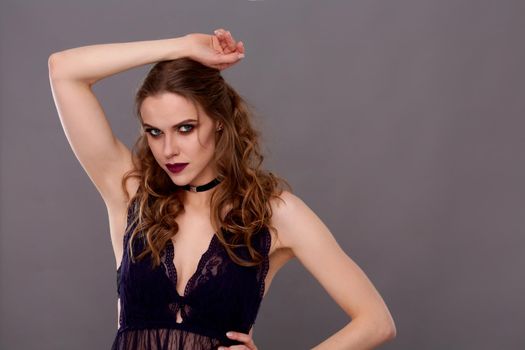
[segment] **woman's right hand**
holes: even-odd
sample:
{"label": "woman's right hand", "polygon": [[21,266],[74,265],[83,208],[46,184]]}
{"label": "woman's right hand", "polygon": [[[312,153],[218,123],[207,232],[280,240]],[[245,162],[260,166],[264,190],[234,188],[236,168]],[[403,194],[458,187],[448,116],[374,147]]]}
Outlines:
{"label": "woman's right hand", "polygon": [[236,42],[230,32],[221,28],[214,31],[215,35],[211,35],[199,33],[195,33],[187,34],[185,37],[188,43],[188,57],[197,61],[207,66],[221,70],[225,69],[240,61],[243,56],[239,57],[240,54],[244,55],[244,46],[241,41]]}

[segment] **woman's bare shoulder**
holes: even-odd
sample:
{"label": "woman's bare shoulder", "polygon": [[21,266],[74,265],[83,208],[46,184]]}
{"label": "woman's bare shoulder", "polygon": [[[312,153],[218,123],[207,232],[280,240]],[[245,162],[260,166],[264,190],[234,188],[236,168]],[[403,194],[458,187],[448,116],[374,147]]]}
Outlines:
{"label": "woman's bare shoulder", "polygon": [[331,234],[321,220],[311,208],[297,195],[289,191],[284,190],[279,197],[272,200],[272,225],[276,228],[278,235],[279,247],[290,249],[294,252],[308,241],[312,242],[317,242],[320,237],[330,238]]}
{"label": "woman's bare shoulder", "polygon": [[287,219],[293,220],[293,218],[289,218],[287,216],[290,210],[290,206],[294,206],[296,201],[300,201],[301,199],[291,192],[287,190],[283,190],[281,194],[271,199],[270,204],[272,212],[272,216],[270,221],[275,230],[270,230],[272,238],[272,246],[271,253],[275,250],[285,250],[290,251],[290,255],[294,256],[289,248],[283,240],[283,237],[286,236],[286,223]]}

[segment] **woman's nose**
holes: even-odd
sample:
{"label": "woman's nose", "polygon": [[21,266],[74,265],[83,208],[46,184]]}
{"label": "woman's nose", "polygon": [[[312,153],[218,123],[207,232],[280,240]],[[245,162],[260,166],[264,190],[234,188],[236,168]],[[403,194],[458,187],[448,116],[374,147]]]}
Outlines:
{"label": "woman's nose", "polygon": [[165,157],[169,159],[172,156],[178,153],[178,146],[176,140],[172,137],[168,136],[164,138],[163,152],[164,152]]}

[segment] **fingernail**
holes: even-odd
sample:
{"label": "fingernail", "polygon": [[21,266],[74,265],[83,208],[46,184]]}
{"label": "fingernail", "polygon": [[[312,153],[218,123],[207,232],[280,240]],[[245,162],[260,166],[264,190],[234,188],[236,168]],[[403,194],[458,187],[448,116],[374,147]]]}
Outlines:
{"label": "fingernail", "polygon": [[246,56],[243,54],[238,54],[238,58],[243,58]]}
{"label": "fingernail", "polygon": [[227,332],[226,334],[227,336],[231,336],[234,334],[231,332]]}

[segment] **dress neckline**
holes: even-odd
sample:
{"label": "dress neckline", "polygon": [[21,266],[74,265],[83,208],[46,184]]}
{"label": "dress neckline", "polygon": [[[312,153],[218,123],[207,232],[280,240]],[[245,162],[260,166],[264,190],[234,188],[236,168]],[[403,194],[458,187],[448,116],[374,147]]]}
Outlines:
{"label": "dress neckline", "polygon": [[199,259],[195,270],[188,280],[183,290],[183,295],[180,294],[177,288],[178,280],[178,274],[177,269],[175,265],[174,259],[175,253],[175,247],[171,238],[167,243],[167,251],[166,262],[168,265],[168,273],[173,285],[175,292],[178,296],[183,298],[188,296],[189,288],[200,273],[209,255],[213,252],[212,248],[217,237],[218,236],[214,233],[210,241],[206,250],[202,254]]}

